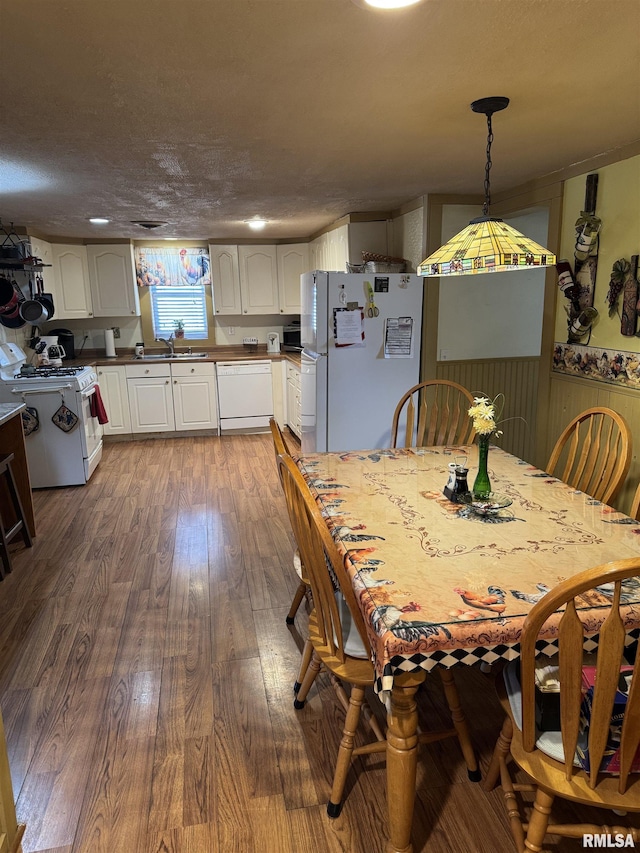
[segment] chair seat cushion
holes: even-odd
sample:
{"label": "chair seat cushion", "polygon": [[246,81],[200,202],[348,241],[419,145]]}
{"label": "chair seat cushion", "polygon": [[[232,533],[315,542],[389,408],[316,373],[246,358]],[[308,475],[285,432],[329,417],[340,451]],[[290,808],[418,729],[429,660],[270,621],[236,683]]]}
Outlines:
{"label": "chair seat cushion", "polygon": [[299,578],[303,580],[302,566],[302,562],[300,557],[299,550],[296,548],[293,555],[293,561],[294,569]]}
{"label": "chair seat cushion", "polygon": [[[518,675],[518,661],[514,660],[508,663],[502,673],[514,725],[522,731],[522,699],[520,681]],[[559,762],[564,762],[564,756],[561,732],[557,731],[539,732],[536,742],[536,747],[547,756]],[[577,754],[574,758],[574,766],[581,767]]]}
{"label": "chair seat cushion", "polygon": [[370,650],[364,647],[361,637],[353,620],[348,606],[342,594],[337,589],[335,596],[343,632],[344,650],[347,655],[354,658],[370,660]]}

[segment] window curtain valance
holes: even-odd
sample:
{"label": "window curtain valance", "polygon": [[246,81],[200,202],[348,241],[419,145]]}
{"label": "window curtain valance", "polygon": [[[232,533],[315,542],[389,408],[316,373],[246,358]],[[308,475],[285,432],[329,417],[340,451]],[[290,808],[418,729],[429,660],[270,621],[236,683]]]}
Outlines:
{"label": "window curtain valance", "polygon": [[193,247],[186,248],[174,247],[135,247],[136,278],[138,286],[200,286],[206,284],[211,284],[209,251],[205,248]]}

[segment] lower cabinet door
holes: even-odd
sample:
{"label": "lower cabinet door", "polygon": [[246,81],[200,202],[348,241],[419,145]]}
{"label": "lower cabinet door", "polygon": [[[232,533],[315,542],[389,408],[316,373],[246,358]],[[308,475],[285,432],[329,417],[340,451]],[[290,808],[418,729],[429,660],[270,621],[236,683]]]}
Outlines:
{"label": "lower cabinet door", "polygon": [[148,378],[132,379],[127,380],[131,421],[131,432],[136,433],[175,431],[175,426],[171,380],[169,376]]}
{"label": "lower cabinet door", "polygon": [[218,429],[218,417],[216,397],[216,386],[215,375],[209,376],[188,376],[173,378],[173,401],[176,430]]}
{"label": "lower cabinet door", "polygon": [[103,426],[104,435],[126,434],[131,433],[131,425],[126,374],[124,366],[100,366],[97,370],[100,389],[109,422]]}

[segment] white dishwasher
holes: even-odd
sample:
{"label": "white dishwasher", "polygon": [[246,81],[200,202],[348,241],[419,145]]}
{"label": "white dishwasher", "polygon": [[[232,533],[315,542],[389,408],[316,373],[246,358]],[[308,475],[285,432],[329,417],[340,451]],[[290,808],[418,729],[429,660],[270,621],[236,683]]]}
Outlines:
{"label": "white dishwasher", "polygon": [[268,428],[270,419],[273,415],[272,373],[270,361],[256,361],[218,362],[217,369],[218,399],[221,431],[243,429]]}

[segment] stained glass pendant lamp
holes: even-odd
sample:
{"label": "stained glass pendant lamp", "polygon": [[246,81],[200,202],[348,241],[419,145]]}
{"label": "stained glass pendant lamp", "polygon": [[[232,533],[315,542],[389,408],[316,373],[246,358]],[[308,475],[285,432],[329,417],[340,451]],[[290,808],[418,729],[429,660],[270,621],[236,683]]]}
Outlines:
{"label": "stained glass pendant lamp", "polygon": [[506,108],[510,100],[505,97],[490,97],[474,101],[471,105],[472,111],[486,114],[488,131],[484,188],[485,196],[481,217],[473,220],[461,231],[419,265],[417,271],[420,276],[442,276],[476,274],[526,269],[556,265],[555,255],[498,218],[489,216],[490,194],[491,147],[493,140],[493,135],[491,118],[493,114]]}

